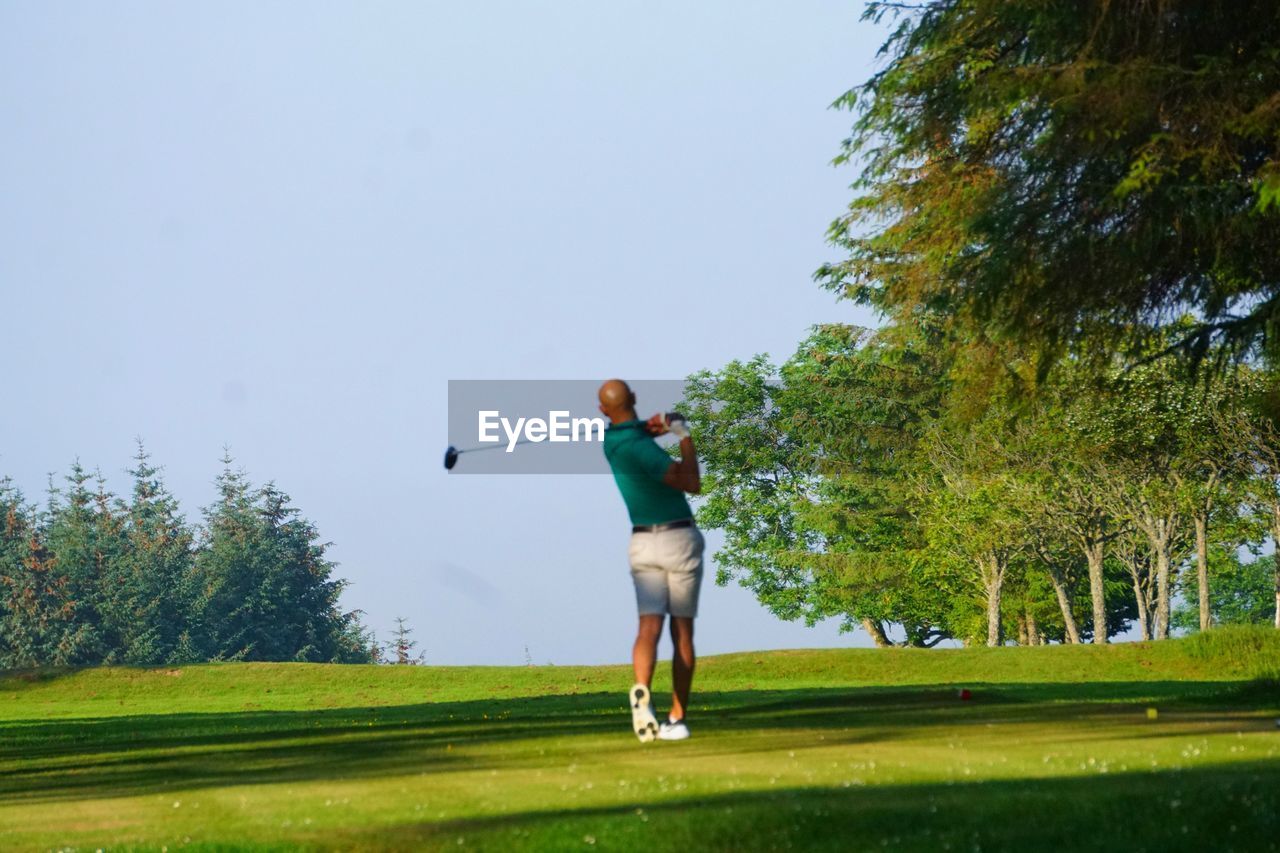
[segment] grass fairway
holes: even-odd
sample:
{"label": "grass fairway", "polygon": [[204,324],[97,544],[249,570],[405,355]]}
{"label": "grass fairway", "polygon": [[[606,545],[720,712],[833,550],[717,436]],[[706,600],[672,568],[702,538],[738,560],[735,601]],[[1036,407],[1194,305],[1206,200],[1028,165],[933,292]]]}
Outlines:
{"label": "grass fairway", "polygon": [[[625,667],[416,668],[251,664],[7,674],[0,678],[0,849],[225,848],[671,849],[994,850],[1276,850],[1280,842],[1280,681],[1256,679],[1280,674],[1280,633],[1222,631],[1191,640],[1101,647],[776,652],[722,656],[700,662],[690,742],[639,745],[630,733],[624,698],[630,675]],[[956,697],[960,684],[973,691],[970,702]]]}

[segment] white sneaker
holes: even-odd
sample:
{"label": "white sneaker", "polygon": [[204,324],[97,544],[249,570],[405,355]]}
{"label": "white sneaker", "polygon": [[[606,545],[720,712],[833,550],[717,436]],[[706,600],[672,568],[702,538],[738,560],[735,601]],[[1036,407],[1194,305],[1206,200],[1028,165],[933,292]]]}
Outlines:
{"label": "white sneaker", "polygon": [[687,726],[683,720],[679,721],[671,721],[669,720],[661,724],[658,734],[659,740],[674,741],[688,739],[691,735]]}
{"label": "white sneaker", "polygon": [[631,690],[629,696],[632,711],[633,729],[641,742],[650,742],[659,734],[659,726],[657,720],[652,710],[650,691],[645,685],[636,683]]}

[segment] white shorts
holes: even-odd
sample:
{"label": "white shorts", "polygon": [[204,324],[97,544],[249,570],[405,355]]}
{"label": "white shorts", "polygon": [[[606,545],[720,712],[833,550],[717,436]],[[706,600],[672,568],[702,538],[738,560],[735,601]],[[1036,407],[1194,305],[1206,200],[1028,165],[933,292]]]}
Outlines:
{"label": "white shorts", "polygon": [[640,615],[668,614],[679,617],[696,617],[703,570],[704,537],[695,525],[648,532],[632,532],[629,548],[630,565]]}

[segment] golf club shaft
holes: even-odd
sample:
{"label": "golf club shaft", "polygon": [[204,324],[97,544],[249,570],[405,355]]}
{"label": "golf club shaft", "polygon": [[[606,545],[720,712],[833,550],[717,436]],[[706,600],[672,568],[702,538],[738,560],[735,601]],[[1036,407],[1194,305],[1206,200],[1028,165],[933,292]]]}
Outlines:
{"label": "golf club shaft", "polygon": [[499,442],[494,444],[468,448],[457,449],[455,452],[459,454],[467,452],[474,452],[486,450],[503,449],[517,445],[526,444],[532,441],[527,438],[523,438],[511,444],[506,444]]}

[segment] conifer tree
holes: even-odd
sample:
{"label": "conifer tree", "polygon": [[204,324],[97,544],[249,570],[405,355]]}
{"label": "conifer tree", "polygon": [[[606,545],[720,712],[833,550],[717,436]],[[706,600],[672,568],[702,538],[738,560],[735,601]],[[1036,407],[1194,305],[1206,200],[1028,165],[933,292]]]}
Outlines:
{"label": "conifer tree", "polygon": [[214,659],[368,662],[370,657],[356,613],[341,613],[337,600],[344,582],[332,578],[333,563],[324,556],[328,544],[320,542],[317,530],[289,501],[289,497],[271,484],[254,491],[243,473],[233,469],[229,455],[223,458],[224,469],[217,481],[219,500],[206,510],[204,538],[196,558],[197,590],[197,622],[204,653]]}
{"label": "conifer tree", "polygon": [[16,597],[19,591],[19,579],[22,573],[21,566],[25,554],[26,540],[26,509],[21,492],[15,488],[9,478],[0,479],[0,669],[15,666],[17,659],[13,632],[16,628]]}
{"label": "conifer tree", "polygon": [[424,661],[425,653],[414,653],[419,643],[411,637],[413,629],[409,627],[406,618],[398,616],[389,649],[394,657],[393,663],[399,665],[421,665]]}
{"label": "conifer tree", "polygon": [[338,608],[338,597],[345,582],[331,578],[334,563],[324,557],[328,544],[320,542],[318,531],[290,503],[289,496],[268,482],[258,493],[258,514],[266,559],[262,593],[264,609],[274,615],[275,625],[262,644],[274,660],[327,661],[340,657],[344,620]]}
{"label": "conifer tree", "polygon": [[232,468],[233,461],[228,452],[223,454],[223,470],[215,482],[218,494],[216,502],[206,509],[202,539],[195,561],[196,573],[199,583],[196,605],[196,629],[203,655],[214,660],[232,660],[245,658],[253,652],[251,599],[256,586],[251,559],[256,527],[247,479],[243,472]]}
{"label": "conifer tree", "polygon": [[69,609],[66,604],[65,579],[59,576],[55,568],[56,559],[43,540],[39,514],[6,479],[0,486],[0,511],[4,511],[3,535],[0,539],[0,583],[4,586],[5,618],[2,643],[5,653],[1,665],[7,668],[68,664],[62,643],[68,623]]}
{"label": "conifer tree", "polygon": [[76,459],[66,477],[66,490],[52,494],[45,538],[46,546],[54,557],[54,571],[64,593],[66,612],[58,657],[65,663],[83,665],[101,664],[118,645],[118,638],[105,622],[103,613],[108,580],[102,573],[119,555],[118,543],[111,541],[112,530],[99,516],[100,512],[112,513],[110,507],[99,503],[87,485],[92,477]]}
{"label": "conifer tree", "polygon": [[189,606],[188,577],[191,570],[193,536],[180,512],[176,498],[170,493],[161,478],[159,469],[151,464],[143,443],[139,440],[131,474],[133,481],[132,495],[126,509],[123,531],[124,549],[117,562],[117,577],[121,583],[114,600],[113,614],[120,637],[120,660],[133,664],[159,664],[172,660],[188,621]]}

